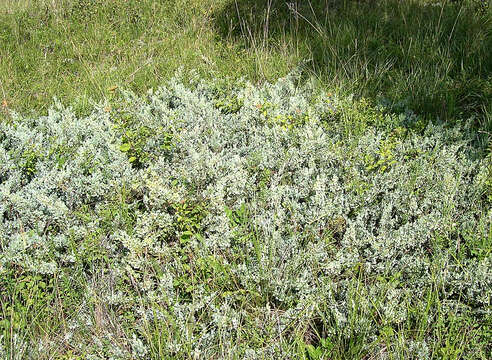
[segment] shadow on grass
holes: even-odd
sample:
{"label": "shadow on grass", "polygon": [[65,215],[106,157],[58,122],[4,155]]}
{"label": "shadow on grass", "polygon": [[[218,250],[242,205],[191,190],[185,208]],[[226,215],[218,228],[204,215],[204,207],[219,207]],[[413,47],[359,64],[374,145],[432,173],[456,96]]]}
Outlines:
{"label": "shadow on grass", "polygon": [[375,99],[385,99],[396,105],[404,105],[425,116],[449,120],[476,116],[478,127],[491,129],[492,101],[492,19],[490,11],[481,9],[476,3],[440,3],[435,2],[383,0],[379,1],[323,0],[316,1],[254,0],[236,0],[230,2],[215,15],[217,31],[221,38],[239,44],[252,51],[269,51],[278,47],[288,47],[290,51],[299,53],[299,58],[309,59],[309,68],[325,85]]}

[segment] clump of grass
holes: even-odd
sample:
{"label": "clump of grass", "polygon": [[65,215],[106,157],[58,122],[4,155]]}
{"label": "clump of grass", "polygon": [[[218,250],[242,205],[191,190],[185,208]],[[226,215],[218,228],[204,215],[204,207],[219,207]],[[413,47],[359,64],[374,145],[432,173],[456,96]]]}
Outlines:
{"label": "clump of grass", "polygon": [[[474,2],[422,1],[328,1],[273,1],[237,0],[223,11],[223,21],[230,25],[226,35],[259,55],[267,51],[273,56],[277,47],[285,47],[300,58],[309,59],[309,71],[325,86],[341,88],[346,92],[376,98],[385,98],[395,103],[403,102],[419,113],[446,119],[458,118],[466,114],[481,114],[483,120],[492,107],[492,56],[489,50],[492,46],[492,19],[489,11]],[[269,68],[270,56],[258,55],[259,69]]]}

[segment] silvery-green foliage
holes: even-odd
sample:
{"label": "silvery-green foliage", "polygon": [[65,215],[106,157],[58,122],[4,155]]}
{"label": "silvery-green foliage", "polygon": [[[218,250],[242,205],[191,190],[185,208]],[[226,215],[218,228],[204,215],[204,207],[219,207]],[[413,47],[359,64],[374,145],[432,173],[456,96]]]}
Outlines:
{"label": "silvery-green foliage", "polygon": [[[66,247],[73,230],[78,224],[74,216],[75,211],[85,205],[92,206],[106,199],[132,177],[132,171],[125,157],[118,149],[119,140],[115,135],[109,115],[100,112],[78,120],[69,109],[58,105],[45,116],[36,119],[22,118],[17,115],[11,123],[4,122],[0,123],[0,152],[1,156],[0,197],[0,236],[4,245],[0,260],[0,267],[13,261],[35,272],[53,273],[57,265],[56,261],[62,260],[57,251]],[[29,163],[25,164],[28,156]]]}
{"label": "silvery-green foliage", "polygon": [[[361,336],[372,356],[384,358],[378,351],[381,324],[397,328],[409,320],[407,306],[437,287],[447,308],[468,311],[478,318],[490,315],[492,280],[490,251],[473,253],[472,239],[490,238],[491,214],[483,194],[486,165],[470,142],[466,128],[451,128],[431,123],[421,132],[411,128],[416,115],[378,115],[358,123],[357,129],[347,126],[355,115],[349,110],[356,100],[338,98],[298,86],[291,77],[258,88],[247,83],[222,99],[210,84],[199,82],[188,88],[176,79],[142,98],[126,92],[126,106],[111,114],[99,106],[90,117],[76,119],[69,109],[58,107],[40,119],[17,118],[13,124],[0,124],[0,204],[2,248],[1,267],[16,263],[34,272],[53,273],[72,264],[64,249],[69,240],[80,241],[104,226],[98,215],[113,204],[125,189],[125,204],[131,213],[131,227],[116,213],[100,238],[114,265],[101,271],[101,280],[89,282],[87,294],[110,307],[129,310],[135,316],[132,333],[107,355],[127,358],[148,356],[152,347],[145,335],[154,329],[163,335],[165,356],[204,358],[295,358],[294,335],[314,340],[313,322],[323,322],[318,335],[327,338]],[[147,135],[138,141],[138,155],[147,160],[136,165],[127,149],[120,151],[126,133],[144,127]],[[400,338],[407,346],[410,357],[428,357],[430,339],[409,338]],[[252,329],[262,342],[240,341]],[[83,329],[87,308],[72,320]],[[75,345],[87,352],[98,344],[79,341]],[[456,258],[456,247],[466,248],[463,262]],[[89,206],[90,215],[83,219],[74,215]],[[132,120],[118,127],[122,112]],[[93,338],[117,336],[108,331]]]}

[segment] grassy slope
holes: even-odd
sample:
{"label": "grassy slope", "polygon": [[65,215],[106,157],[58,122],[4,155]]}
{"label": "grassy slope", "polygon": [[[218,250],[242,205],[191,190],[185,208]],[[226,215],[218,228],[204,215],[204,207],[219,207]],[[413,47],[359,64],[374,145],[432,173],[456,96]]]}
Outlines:
{"label": "grassy slope", "polygon": [[[186,70],[195,69],[205,76],[213,72],[223,75],[244,75],[254,79],[256,59],[255,54],[240,50],[238,44],[219,40],[215,32],[213,17],[220,1],[200,1],[104,1],[80,0],[76,1],[39,1],[21,6],[22,2],[7,2],[1,10],[0,21],[0,71],[1,95],[11,108],[23,110],[34,109],[44,110],[51,104],[52,98],[56,96],[72,103],[77,100],[78,108],[87,108],[89,98],[99,99],[112,96],[108,88],[116,85],[141,91],[161,84],[181,66]],[[273,78],[286,73],[298,59],[277,55],[279,66],[271,67],[269,77]]]}
{"label": "grassy slope", "polygon": [[467,117],[475,113],[488,121],[491,113],[492,27],[490,14],[477,15],[476,6],[449,5],[435,6],[419,1],[396,2],[392,0],[377,2],[329,1],[300,1],[297,7],[289,9],[283,1],[236,0],[151,1],[97,0],[18,1],[6,0],[0,6],[0,96],[7,107],[20,110],[46,110],[55,95],[70,103],[77,101],[77,109],[88,109],[88,99],[113,98],[111,88],[115,85],[140,91],[159,85],[181,66],[187,71],[195,69],[203,76],[215,75],[236,77],[243,76],[253,81],[272,80],[287,73],[303,60],[308,60],[306,68],[321,81],[322,85],[370,97],[405,101],[417,112],[446,118]]}

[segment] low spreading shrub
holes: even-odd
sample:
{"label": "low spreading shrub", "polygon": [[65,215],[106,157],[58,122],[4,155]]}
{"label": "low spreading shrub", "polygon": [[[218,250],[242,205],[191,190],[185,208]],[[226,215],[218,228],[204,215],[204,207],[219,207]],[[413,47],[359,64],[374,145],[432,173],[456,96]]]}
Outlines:
{"label": "low spreading shrub", "polygon": [[[4,321],[0,323],[3,354],[39,358],[53,354],[76,359],[197,358],[309,358],[486,358],[490,345],[492,279],[490,198],[486,197],[488,168],[482,148],[465,125],[452,128],[422,121],[410,111],[394,114],[364,101],[321,93],[288,78],[258,88],[245,83],[231,90],[200,82],[184,87],[177,78],[143,98],[125,92],[123,105],[98,104],[90,117],[75,118],[70,109],[57,104],[46,116],[32,119],[13,114],[13,121],[0,123],[0,297]],[[41,310],[30,305],[19,284],[27,281],[37,294],[47,293]],[[49,328],[39,314],[52,319]],[[15,324],[15,313],[24,317]]]}

